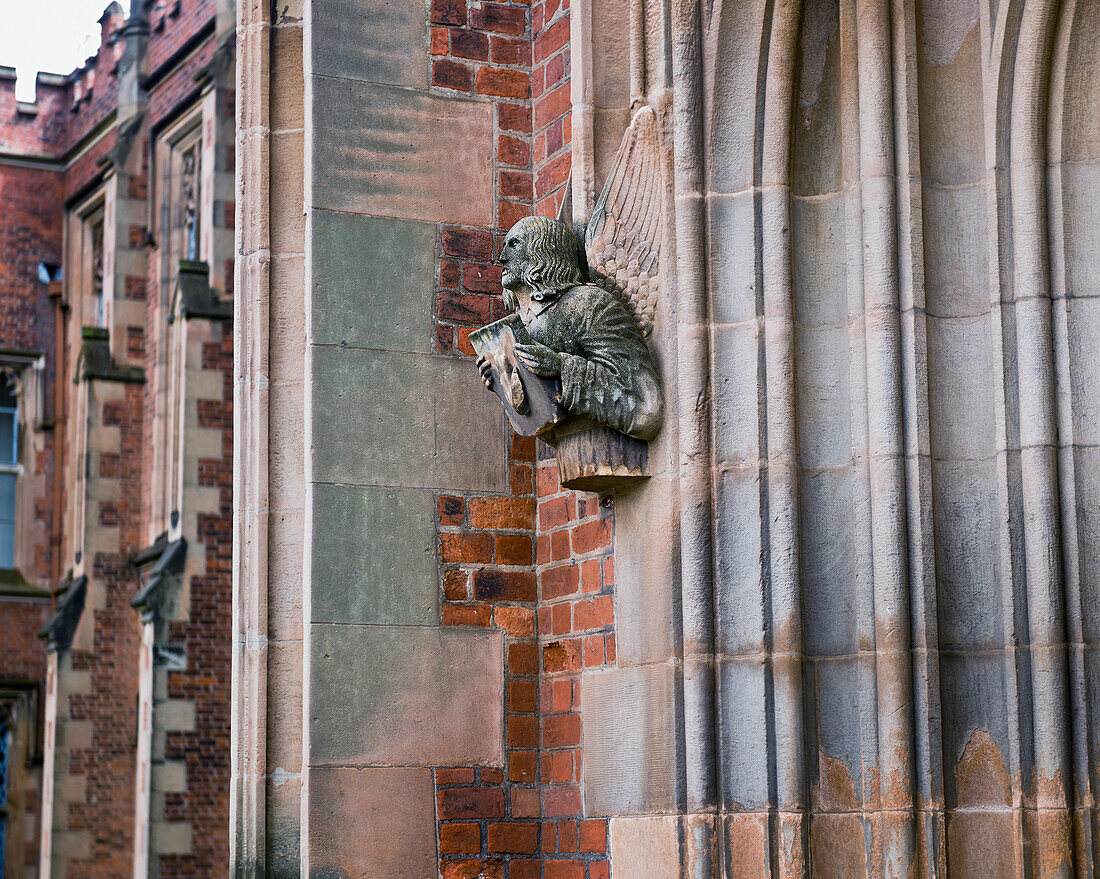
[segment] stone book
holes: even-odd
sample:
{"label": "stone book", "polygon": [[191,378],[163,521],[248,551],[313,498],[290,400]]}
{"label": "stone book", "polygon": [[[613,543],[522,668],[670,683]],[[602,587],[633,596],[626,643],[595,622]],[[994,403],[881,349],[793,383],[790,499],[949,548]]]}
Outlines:
{"label": "stone book", "polygon": [[513,314],[470,333],[470,342],[479,356],[485,357],[492,367],[492,390],[501,399],[512,427],[522,436],[538,436],[550,441],[552,429],[569,415],[560,403],[561,387],[560,379],[539,377],[520,360],[515,352],[515,344],[531,344],[532,340],[517,313]]}

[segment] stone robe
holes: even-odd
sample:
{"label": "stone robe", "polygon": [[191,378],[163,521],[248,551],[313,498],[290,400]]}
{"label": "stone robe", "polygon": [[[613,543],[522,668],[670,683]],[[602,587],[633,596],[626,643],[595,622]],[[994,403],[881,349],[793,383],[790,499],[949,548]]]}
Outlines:
{"label": "stone robe", "polygon": [[648,348],[632,316],[618,298],[600,287],[581,284],[557,294],[546,293],[519,314],[533,340],[561,353],[562,404],[570,413],[587,418],[639,439],[648,440],[657,435],[661,420],[661,399],[656,367]]}

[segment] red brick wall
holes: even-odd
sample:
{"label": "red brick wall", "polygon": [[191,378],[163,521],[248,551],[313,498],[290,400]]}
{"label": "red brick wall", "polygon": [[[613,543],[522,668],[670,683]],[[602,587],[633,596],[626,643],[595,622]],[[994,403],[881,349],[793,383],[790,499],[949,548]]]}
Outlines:
{"label": "red brick wall", "polygon": [[149,46],[149,71],[154,75],[197,34],[213,21],[216,9],[215,0],[164,0],[155,5],[149,16],[150,31]]}
{"label": "red brick wall", "polygon": [[[101,455],[93,479],[119,480],[119,498],[89,508],[89,525],[117,528],[117,546],[83,561],[104,595],[97,606],[88,605],[82,625],[92,627],[93,648],[73,650],[72,667],[91,674],[93,693],[72,697],[72,719],[91,721],[92,746],[71,751],[71,770],[85,778],[85,797],[69,810],[69,830],[89,830],[92,841],[89,857],[69,861],[68,877],[130,876],[133,858],[136,679],[140,621],[129,602],[140,585],[127,560],[150,541],[148,494],[152,457],[149,452],[155,388],[151,384],[126,386],[124,401],[103,403],[103,421],[120,429],[121,448]],[[221,455],[199,462],[199,485],[217,488],[221,509],[199,519],[199,552],[204,553],[205,571],[189,581],[188,620],[173,626],[168,638],[185,645],[189,667],[168,674],[168,698],[193,701],[197,731],[168,735],[166,758],[185,763],[188,791],[167,797],[167,819],[189,822],[192,832],[193,854],[161,859],[159,876],[216,877],[228,875],[228,797],[231,587],[232,329],[226,322],[203,354],[203,367],[223,375],[221,396],[199,404],[200,427],[221,431]],[[0,192],[8,218],[0,229],[0,347],[48,351],[53,369],[53,304],[37,280],[38,261],[60,263],[64,203],[94,183],[117,139],[111,129],[61,172],[0,164]],[[39,88],[36,113],[18,112],[11,81],[0,79],[0,152],[17,151],[60,159],[108,120],[117,107],[117,64],[125,45],[116,35],[122,19],[106,21],[98,54],[63,86]],[[185,0],[159,4],[153,16],[149,45],[149,71],[174,64],[182,47],[214,22],[215,0]],[[19,636],[0,640],[0,676],[44,678],[44,651],[36,635],[48,616],[49,606],[0,604],[0,627]],[[197,97],[196,74],[213,58],[212,36],[149,94],[146,121],[154,125]],[[156,303],[149,284],[160,290],[156,252],[145,248],[145,226],[137,225],[119,243],[150,257],[146,269],[124,279],[125,297],[133,301]],[[150,308],[144,325],[127,327],[118,354],[151,370],[158,353],[154,348],[156,322],[167,319],[162,310]],[[142,163],[141,175],[129,178],[121,197],[148,198],[148,145],[140,141],[133,146]],[[217,158],[219,171],[233,171],[232,146]],[[221,110],[233,119],[232,95],[219,96]],[[71,437],[58,436],[61,444],[71,448]],[[221,206],[231,226],[233,209]],[[52,407],[52,372],[46,398]],[[69,351],[70,368],[76,361],[76,351]]]}
{"label": "red brick wall", "polygon": [[[62,175],[58,172],[0,164],[0,202],[4,207],[4,218],[0,228],[0,349],[51,353],[54,346],[54,307],[47,294],[46,287],[38,281],[38,263],[42,261],[59,264],[61,259],[62,227]],[[0,125],[0,138],[5,129]]]}
{"label": "red brick wall", "polygon": [[556,461],[540,461],[537,472],[537,538],[536,569],[539,583],[540,707],[542,718],[540,781],[542,786],[543,852],[548,860],[547,879],[576,876],[595,879],[608,876],[607,819],[584,820],[581,789],[583,765],[581,716],[579,712],[583,669],[614,665],[616,655],[614,625],[613,498],[561,489]]}
{"label": "red brick wall", "polygon": [[[45,652],[37,635],[50,616],[49,601],[32,601],[0,598],[0,627],[4,634],[0,639],[0,679],[12,682],[37,682],[40,686],[38,697],[38,739],[34,751],[41,754],[42,743],[41,734],[43,711],[45,668]],[[24,792],[24,812],[33,828],[37,830],[41,806],[37,791]],[[35,867],[38,862],[38,837],[36,833],[36,838],[25,845],[22,867]]]}
{"label": "red brick wall", "polygon": [[[435,770],[440,871],[444,879],[605,879],[610,875],[606,819],[584,819],[580,783],[583,762],[579,708],[582,669],[614,663],[613,590],[613,510],[610,498],[561,490],[554,461],[535,462],[536,444],[529,438],[513,437],[511,496],[443,495],[437,499],[444,624],[499,627],[505,635],[505,768],[454,767]],[[504,232],[528,213],[556,216],[567,185],[570,163],[569,37],[568,0],[540,0],[534,3],[483,3],[475,10],[460,0],[435,0],[431,9],[433,82],[459,93],[488,95],[495,104],[497,128],[494,162],[497,196],[497,229],[445,226],[440,228],[435,350],[472,358],[469,331],[504,315],[497,255]]]}
{"label": "red brick wall", "polygon": [[195,731],[168,733],[165,759],[186,764],[186,792],[166,794],[165,820],[191,823],[192,854],[160,856],[160,877],[184,879],[201,876],[216,879],[228,876],[229,788],[232,584],[232,393],[233,333],[230,321],[214,325],[221,338],[204,346],[202,369],[220,371],[224,379],[221,400],[199,400],[199,427],[221,430],[222,441],[220,458],[199,459],[199,485],[218,489],[220,508],[216,515],[199,515],[198,531],[205,557],[205,575],[191,577],[187,621],[170,624],[169,641],[185,645],[187,669],[168,672],[168,697],[195,703]]}
{"label": "red brick wall", "polygon": [[37,634],[49,619],[50,609],[48,602],[9,599],[0,597],[0,622],[3,626],[4,637],[0,639],[0,679],[44,681],[45,676],[45,653]]}
{"label": "red brick wall", "polygon": [[[54,404],[53,391],[56,378],[56,307],[38,276],[39,262],[59,264],[61,260],[62,232],[61,212],[62,176],[59,172],[0,164],[0,202],[4,205],[5,217],[0,226],[0,318],[0,350],[41,353],[46,359],[45,386],[42,390],[41,421],[52,421]],[[46,473],[46,479],[23,479],[23,490],[38,489],[30,504],[37,520],[45,523],[47,535],[51,526],[56,435],[50,432],[45,434],[46,446],[35,461],[24,460],[28,473]],[[51,549],[47,541],[23,548],[22,575],[39,586],[49,586],[52,568]],[[30,455],[30,436],[26,431],[39,427],[24,420],[23,455]],[[0,125],[0,138],[5,129]]]}
{"label": "red brick wall", "polygon": [[496,136],[492,161],[497,199],[495,228],[442,226],[440,230],[440,259],[437,293],[437,331],[433,346],[439,353],[474,354],[468,343],[469,331],[504,316],[500,282],[501,273],[493,258],[507,229],[532,212],[533,180],[531,165],[531,100],[529,6],[524,2],[482,2],[479,8],[467,7],[466,0],[433,0],[430,13],[432,79],[435,85],[458,94],[474,94],[488,99],[493,104]]}
{"label": "red brick wall", "polygon": [[534,34],[532,60],[533,136],[533,166],[536,206],[535,213],[544,216],[557,216],[570,174],[571,116],[570,89],[570,37],[569,0],[542,0],[533,5],[532,12]]}
{"label": "red brick wall", "polygon": [[133,867],[135,749],[138,657],[140,640],[140,621],[129,602],[135,592],[135,577],[129,565],[129,556],[141,547],[143,536],[140,526],[143,385],[127,385],[122,399],[102,402],[102,424],[120,429],[118,468],[119,489],[117,502],[89,505],[88,518],[103,527],[117,526],[118,551],[96,552],[84,565],[104,593],[100,607],[90,602],[84,613],[92,616],[93,649],[72,649],[72,669],[91,673],[91,693],[70,695],[69,709],[72,720],[90,722],[92,732],[90,747],[70,750],[70,773],[85,776],[84,801],[69,804],[68,830],[88,830],[92,839],[88,858],[70,859],[66,876],[94,879],[126,875]]}
{"label": "red brick wall", "polygon": [[0,79],[0,150],[33,155],[58,155],[63,147],[67,131],[68,101],[68,89],[64,87],[38,85],[36,89],[36,112],[28,113],[17,108],[14,79]]}
{"label": "red brick wall", "polygon": [[120,15],[101,24],[101,46],[87,65],[70,74],[69,104],[68,117],[66,123],[65,148],[68,149],[95,130],[117,107],[118,92],[117,65],[124,45],[121,38],[114,38],[124,22]]}
{"label": "red brick wall", "polygon": [[202,44],[163,80],[159,82],[149,98],[149,112],[150,122],[154,127],[178,108],[182,102],[198,94],[201,86],[196,81],[196,75],[212,60],[215,48],[213,38]]}
{"label": "red brick wall", "polygon": [[437,498],[444,625],[496,626],[504,635],[505,768],[440,768],[435,773],[441,875],[446,879],[466,879],[483,874],[517,879],[538,876],[540,803],[537,785],[538,741],[538,669],[536,623],[537,582],[534,570],[534,473],[535,443],[532,438],[513,437],[511,453],[511,496],[441,495]]}

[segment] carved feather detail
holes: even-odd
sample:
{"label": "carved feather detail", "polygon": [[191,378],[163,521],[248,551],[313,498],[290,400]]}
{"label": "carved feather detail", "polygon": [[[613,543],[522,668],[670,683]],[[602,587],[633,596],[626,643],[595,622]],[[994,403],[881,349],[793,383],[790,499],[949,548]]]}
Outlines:
{"label": "carved feather detail", "polygon": [[664,190],[658,118],[652,108],[645,106],[638,110],[627,130],[602,192],[594,207],[585,235],[585,249],[592,283],[597,284],[620,296],[633,315],[644,337],[650,335],[659,299],[659,271]]}

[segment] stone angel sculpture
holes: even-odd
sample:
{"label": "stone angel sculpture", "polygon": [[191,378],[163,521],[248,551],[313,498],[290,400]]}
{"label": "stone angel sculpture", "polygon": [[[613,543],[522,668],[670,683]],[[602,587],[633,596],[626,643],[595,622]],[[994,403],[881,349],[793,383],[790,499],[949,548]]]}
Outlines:
{"label": "stone angel sculpture", "polygon": [[658,119],[652,109],[644,106],[633,118],[583,236],[583,249],[577,235],[560,219],[529,217],[521,220],[507,233],[499,256],[505,304],[513,314],[472,334],[482,378],[501,398],[517,432],[537,435],[557,447],[562,482],[569,487],[599,490],[643,474],[648,441],[656,437],[661,427],[662,405],[658,369],[647,343],[657,305],[664,191]]}

